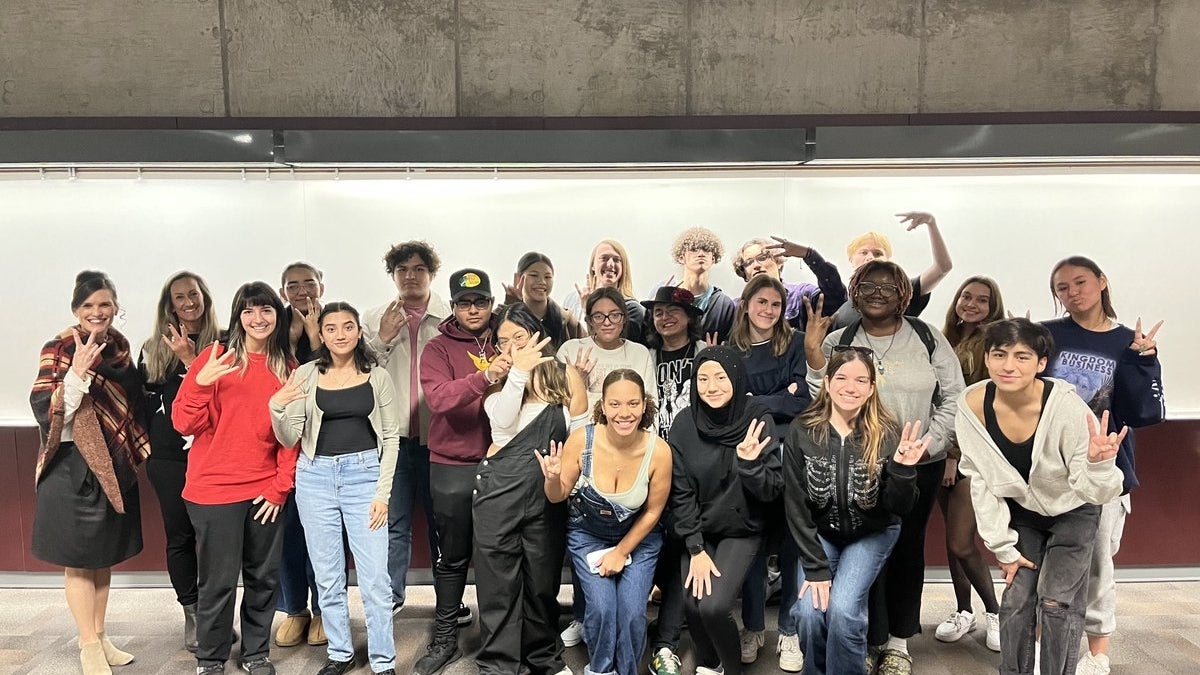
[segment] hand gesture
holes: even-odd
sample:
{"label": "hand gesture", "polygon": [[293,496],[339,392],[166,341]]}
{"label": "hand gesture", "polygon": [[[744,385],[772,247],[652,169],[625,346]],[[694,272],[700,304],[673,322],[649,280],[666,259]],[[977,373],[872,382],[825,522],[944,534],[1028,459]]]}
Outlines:
{"label": "hand gesture", "polygon": [[210,357],[197,374],[196,379],[197,385],[208,386],[214,383],[219,379],[238,370],[238,366],[234,363],[236,351],[228,351],[222,354],[220,342],[214,341],[211,350]]}
{"label": "hand gesture", "polygon": [[270,403],[279,406],[285,406],[296,400],[303,398],[307,394],[301,388],[297,380],[297,371],[293,371],[289,376],[283,387],[275,392],[270,398]]}
{"label": "hand gesture", "polygon": [[769,436],[760,441],[759,438],[767,423],[761,420],[752,420],[748,428],[744,439],[736,448],[739,458],[749,461],[757,459],[760,455],[763,449],[767,447],[772,439]]}
{"label": "hand gesture", "polygon": [[615,547],[606,553],[599,561],[597,567],[597,574],[602,577],[612,576],[621,573],[626,565],[627,555],[620,554]]}
{"label": "hand gesture", "polygon": [[1011,563],[998,563],[1004,575],[1006,586],[1011,586],[1017,573],[1018,569],[1024,567],[1032,570],[1036,570],[1037,566],[1023,556],[1019,556],[1018,560]]}
{"label": "hand gesture", "polygon": [[951,488],[956,484],[957,480],[958,461],[951,457],[946,459],[943,478],[941,484],[944,487]]}
{"label": "hand gesture", "polygon": [[396,299],[387,306],[380,318],[380,324],[377,333],[381,342],[389,345],[400,333],[401,329],[405,327],[409,319],[400,299]]}
{"label": "hand gesture", "polygon": [[513,360],[511,355],[506,352],[503,352],[496,355],[492,360],[485,372],[489,382],[496,383],[503,379],[508,373],[512,366]]}
{"label": "hand gesture", "polygon": [[266,525],[268,521],[273,522],[276,520],[282,508],[282,504],[278,504],[271,501],[260,495],[253,500],[252,504],[261,504],[252,519]]}
{"label": "hand gesture", "polygon": [[194,341],[187,335],[186,330],[182,323],[178,328],[173,324],[167,323],[168,333],[161,338],[164,342],[185,366],[189,366],[196,356],[196,346]]}
{"label": "hand gesture", "polygon": [[920,435],[921,421],[919,420],[914,423],[906,423],[903,430],[893,461],[908,466],[916,465],[925,453],[932,441],[932,435],[926,434],[922,439]]}
{"label": "hand gesture", "polygon": [[926,225],[932,227],[936,227],[937,223],[933,214],[926,212],[913,211],[895,214],[901,220],[901,224],[907,225],[906,231],[911,231],[921,225]]}
{"label": "hand gesture", "polygon": [[551,356],[543,356],[542,349],[551,341],[550,336],[540,340],[540,332],[535,332],[529,339],[523,347],[511,349],[512,366],[530,373],[537,365],[556,360]]}
{"label": "hand gesture", "polygon": [[802,600],[806,592],[811,589],[813,594],[811,599],[813,608],[823,612],[827,611],[829,604],[831,591],[832,581],[819,581],[811,582],[806,580],[803,584],[798,596]]}
{"label": "hand gesture", "polygon": [[81,340],[78,331],[72,331],[75,343],[75,348],[71,363],[70,369],[81,378],[85,378],[107,343],[100,342],[95,331],[91,332],[86,340]]}
{"label": "hand gesture", "polygon": [[718,333],[714,332],[709,332],[705,334],[705,342],[708,347],[712,347],[720,345]]}
{"label": "hand gesture", "polygon": [[574,287],[579,297],[579,305],[581,308],[585,308],[587,299],[595,289],[591,281],[585,281],[583,287],[575,283]]}
{"label": "hand gesture", "polygon": [[514,273],[513,281],[512,285],[506,284],[502,284],[505,291],[505,295],[504,304],[511,304],[523,301],[523,290],[525,275],[521,273]]}
{"label": "hand gesture", "polygon": [[300,312],[302,326],[304,333],[310,339],[310,344],[315,342],[319,344],[319,337],[320,329],[318,323],[319,318],[322,307],[316,298],[310,298],[308,312]]}
{"label": "hand gesture", "polygon": [[538,460],[540,467],[545,478],[549,482],[556,482],[560,479],[561,473],[561,464],[563,443],[555,441],[550,441],[546,456],[535,448],[534,453]]}
{"label": "hand gesture", "polygon": [[807,247],[790,241],[782,236],[771,235],[771,238],[780,243],[776,246],[770,247],[769,252],[773,254],[782,253],[787,257],[804,258],[808,253],[810,249]]}
{"label": "hand gesture", "polygon": [[[1007,318],[1009,320],[1018,318],[1016,314],[1015,314],[1010,310],[1006,311]],[[1031,312],[1028,308],[1025,314],[1024,318],[1031,321]]]}
{"label": "hand gesture", "polygon": [[1102,414],[1098,428],[1094,417],[1090,414],[1086,415],[1089,433],[1088,462],[1095,463],[1104,461],[1116,457],[1121,444],[1128,432],[1128,426],[1122,427],[1121,432],[1105,433],[1109,426],[1109,411],[1105,410]]}
{"label": "hand gesture", "polygon": [[1134,340],[1129,347],[1140,355],[1151,355],[1155,353],[1157,344],[1155,340],[1156,334],[1163,323],[1162,319],[1153,326],[1148,334],[1143,335],[1142,328],[1142,324],[1140,316],[1136,323]]}
{"label": "hand gesture", "polygon": [[721,577],[721,574],[706,551],[702,551],[698,554],[690,557],[688,574],[684,582],[684,587],[690,591],[693,597],[699,599],[712,594],[712,577]]}
{"label": "hand gesture", "polygon": [[388,524],[389,514],[389,507],[387,503],[373,500],[369,508],[369,519],[368,523],[370,531],[374,531]]}
{"label": "hand gesture", "polygon": [[567,364],[576,368],[585,379],[589,376],[596,364],[596,360],[591,358],[592,352],[592,347],[582,347],[576,354],[574,358]]}
{"label": "hand gesture", "polygon": [[820,347],[834,320],[834,316],[825,316],[823,310],[824,294],[819,294],[815,309],[813,308],[808,296],[803,296],[802,300],[806,311],[806,321],[804,333],[806,347]]}

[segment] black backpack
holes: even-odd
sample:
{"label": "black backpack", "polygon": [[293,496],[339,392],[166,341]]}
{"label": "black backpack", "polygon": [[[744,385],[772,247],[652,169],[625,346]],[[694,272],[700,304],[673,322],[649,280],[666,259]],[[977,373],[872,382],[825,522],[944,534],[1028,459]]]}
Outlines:
{"label": "black backpack", "polygon": [[[929,325],[916,317],[903,316],[918,335],[926,348],[932,364],[932,358],[938,344]],[[861,317],[848,325],[842,333],[838,342],[839,346],[850,346],[861,325]],[[940,382],[935,387],[933,398],[933,404],[936,408],[942,401]]]}

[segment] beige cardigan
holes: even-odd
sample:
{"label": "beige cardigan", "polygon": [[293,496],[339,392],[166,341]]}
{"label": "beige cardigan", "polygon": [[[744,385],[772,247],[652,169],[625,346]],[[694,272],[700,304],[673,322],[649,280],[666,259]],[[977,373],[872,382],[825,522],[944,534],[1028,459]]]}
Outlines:
{"label": "beige cardigan", "polygon": [[[306,396],[285,406],[270,403],[273,430],[280,443],[287,447],[293,447],[299,440],[301,449],[310,459],[314,457],[323,414],[316,402],[317,381],[320,374],[313,361],[299,367],[296,372],[297,381]],[[374,501],[387,503],[390,496],[399,447],[399,420],[400,412],[391,377],[383,368],[376,366],[371,369],[368,381],[373,389],[375,405],[370,415],[371,426],[380,444],[380,472]]]}

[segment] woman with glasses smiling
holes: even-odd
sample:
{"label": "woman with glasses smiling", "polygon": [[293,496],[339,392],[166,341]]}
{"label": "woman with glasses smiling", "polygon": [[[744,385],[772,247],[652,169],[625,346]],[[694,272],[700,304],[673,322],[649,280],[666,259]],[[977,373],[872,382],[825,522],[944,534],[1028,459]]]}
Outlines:
{"label": "woman with glasses smiling", "polygon": [[874,259],[860,266],[849,283],[849,295],[862,319],[821,339],[832,318],[823,316],[821,303],[808,309],[808,329],[805,340],[809,389],[815,394],[821,390],[829,357],[836,345],[870,348],[875,367],[879,397],[895,418],[921,424],[931,437],[927,453],[916,466],[919,495],[913,509],[902,519],[900,535],[888,563],[872,591],[868,643],[873,646],[870,655],[879,654],[878,672],[887,675],[906,675],[912,671],[912,660],[907,651],[907,639],[920,633],[920,611],[924,577],[924,537],[927,522],[944,472],[945,453],[953,431],[957,397],[965,385],[957,356],[945,337],[929,324],[903,314],[912,298],[912,285],[902,269],[896,263]]}

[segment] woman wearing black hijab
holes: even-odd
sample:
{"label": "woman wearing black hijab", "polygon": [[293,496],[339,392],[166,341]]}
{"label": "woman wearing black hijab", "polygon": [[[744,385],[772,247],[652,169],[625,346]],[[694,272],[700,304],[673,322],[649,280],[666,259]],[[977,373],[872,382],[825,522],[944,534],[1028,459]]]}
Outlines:
{"label": "woman wearing black hijab", "polygon": [[697,655],[697,675],[741,675],[739,634],[732,610],[745,576],[758,551],[767,504],[782,494],[781,460],[768,409],[747,395],[749,386],[743,357],[731,347],[720,346],[705,349],[695,359],[689,407],[679,412],[668,435],[673,457],[673,481],[669,503],[673,518],[673,531],[687,550],[680,563],[688,594],[684,605]]}

